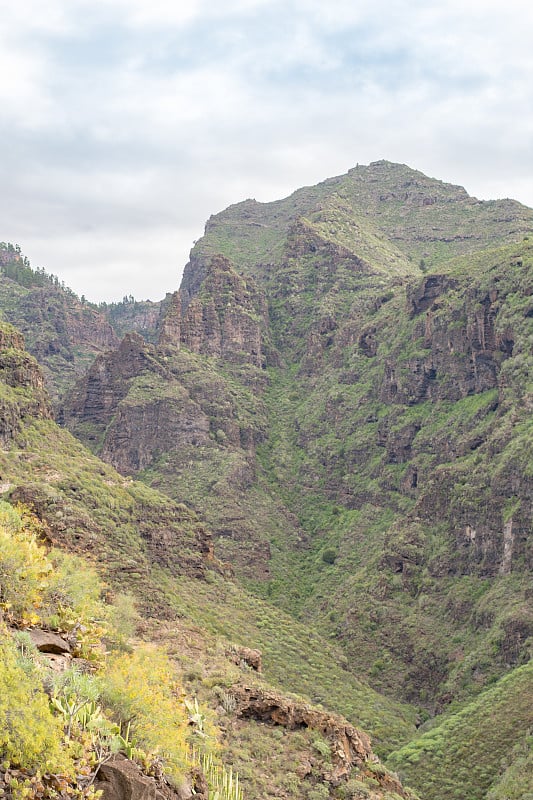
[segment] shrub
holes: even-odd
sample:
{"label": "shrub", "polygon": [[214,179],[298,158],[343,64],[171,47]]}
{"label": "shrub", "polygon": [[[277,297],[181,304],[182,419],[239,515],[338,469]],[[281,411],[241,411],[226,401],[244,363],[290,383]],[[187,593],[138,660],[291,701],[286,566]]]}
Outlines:
{"label": "shrub", "polygon": [[54,717],[50,709],[47,696],[39,684],[37,674],[29,674],[19,663],[15,646],[8,635],[7,631],[3,625],[0,629],[0,753],[1,757],[27,769],[39,769],[54,773],[73,774],[74,768],[70,755],[62,750],[63,730],[60,720]]}
{"label": "shrub", "polygon": [[52,567],[46,557],[46,549],[38,543],[36,531],[26,524],[20,512],[4,502],[0,502],[0,608],[9,620],[16,620],[24,624],[33,624],[39,621],[37,610],[43,603],[43,584]]}
{"label": "shrub", "polygon": [[337,551],[333,548],[325,548],[322,553],[322,561],[327,564],[334,564],[336,560],[337,556]]}
{"label": "shrub", "polygon": [[83,559],[55,550],[49,551],[40,540],[43,535],[43,526],[36,516],[24,506],[14,507],[0,500],[0,608],[7,620],[22,626],[41,624],[58,629],[76,632],[77,654],[89,659],[98,658],[101,639],[107,628],[106,617],[108,612],[101,598],[102,584],[96,572]]}
{"label": "shrub", "polygon": [[313,742],[312,746],[315,751],[325,758],[331,758],[331,748],[328,742],[321,738],[316,738]]}
{"label": "shrub", "polygon": [[[145,645],[139,647],[134,653],[118,655],[110,659],[103,681],[103,698],[118,721],[130,724],[133,733],[144,747],[159,754],[165,763],[165,769],[175,781],[181,780],[190,766],[190,746],[191,728],[182,690],[175,680],[171,663],[166,655],[152,646]],[[206,744],[212,744],[214,739],[212,727],[207,721],[202,719],[203,732]]]}
{"label": "shrub", "polygon": [[317,784],[313,789],[308,792],[307,796],[308,800],[327,800],[330,796],[329,786],[323,783],[321,784]]}

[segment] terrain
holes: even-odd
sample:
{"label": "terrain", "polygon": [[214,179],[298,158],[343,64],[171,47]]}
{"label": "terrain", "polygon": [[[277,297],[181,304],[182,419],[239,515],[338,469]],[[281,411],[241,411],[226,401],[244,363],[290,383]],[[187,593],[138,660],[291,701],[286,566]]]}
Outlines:
{"label": "terrain", "polygon": [[[529,748],[533,717],[533,690],[529,663],[533,628],[531,580],[533,285],[533,211],[511,200],[480,202],[461,189],[429,178],[405,166],[383,161],[358,168],[270,204],[247,200],[212,217],[192,252],[179,290],[159,304],[125,300],[110,307],[92,307],[25,264],[20,252],[5,245],[0,304],[6,319],[24,329],[30,351],[42,362],[53,401],[52,411],[36,378],[16,414],[7,410],[3,474],[8,495],[31,505],[66,547],[98,554],[104,578],[138,594],[150,636],[166,642],[206,702],[214,703],[212,689],[232,712],[224,724],[226,753],[250,797],[364,797],[405,791],[382,768],[357,763],[337,783],[336,763],[320,768],[312,760],[337,740],[328,722],[325,746],[296,738],[301,768],[288,770],[289,729],[272,727],[273,719],[299,719],[297,737],[321,717],[297,704],[311,702],[371,733],[374,749],[423,798],[525,798],[532,790]],[[254,690],[253,712],[239,680],[218,659],[231,645],[261,650],[265,686]],[[60,308],[53,329],[35,327],[35,311],[46,295]],[[274,759],[270,775],[258,775],[257,752]],[[283,700],[293,691],[305,700]]]}

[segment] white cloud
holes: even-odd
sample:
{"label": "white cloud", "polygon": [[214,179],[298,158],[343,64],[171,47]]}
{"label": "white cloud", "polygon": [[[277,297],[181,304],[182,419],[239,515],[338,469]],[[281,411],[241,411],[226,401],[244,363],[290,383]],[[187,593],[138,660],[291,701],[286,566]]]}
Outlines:
{"label": "white cloud", "polygon": [[[124,295],[134,294],[137,299],[159,299],[165,295],[165,286],[170,292],[178,287],[181,271],[176,261],[176,253],[186,252],[191,247],[193,239],[201,234],[202,230],[180,228],[176,226],[154,226],[128,230],[127,234],[114,228],[98,227],[76,232],[52,239],[29,231],[26,237],[25,251],[34,266],[40,266],[64,279],[69,263],[75,260],[76,268],[70,272],[70,279],[66,282],[80,297],[83,293],[90,300],[96,302],[122,299]],[[53,267],[54,262],[63,265],[63,271]]]}
{"label": "white cloud", "polygon": [[[477,196],[510,195],[533,205],[531,174],[533,166],[533,13],[524,1],[508,0],[504,8],[495,0],[424,2],[420,0],[332,0],[233,0],[217,5],[201,0],[180,3],[151,0],[50,0],[46,5],[32,0],[5,6],[0,44],[0,101],[2,105],[2,239],[16,239],[37,264],[57,273],[78,291],[100,299],[128,294],[160,296],[177,286],[177,276],[208,215],[249,195],[267,201],[361,163],[381,158],[402,161],[442,179],[460,183]],[[146,284],[146,265],[156,252],[158,266]]]}

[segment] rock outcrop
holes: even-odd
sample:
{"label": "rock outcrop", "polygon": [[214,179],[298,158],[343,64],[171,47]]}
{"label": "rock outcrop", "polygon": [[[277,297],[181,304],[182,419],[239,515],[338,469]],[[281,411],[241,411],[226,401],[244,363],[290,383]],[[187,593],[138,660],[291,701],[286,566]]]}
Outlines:
{"label": "rock outcrop", "polygon": [[160,346],[182,346],[195,353],[222,359],[230,363],[249,365],[261,368],[266,365],[263,344],[264,333],[268,328],[268,317],[266,300],[251,278],[245,279],[236,273],[228,260],[220,255],[211,259],[199,294],[185,301],[183,294],[178,292],[173,295],[161,327]]}
{"label": "rock outcrop", "polygon": [[24,338],[21,333],[6,323],[0,323],[0,381],[4,387],[0,397],[0,443],[7,448],[20,429],[22,421],[29,417],[51,418],[52,414],[48,394],[44,386],[44,379],[42,371],[36,360],[24,350]]}
{"label": "rock outcrop", "polygon": [[229,659],[236,665],[248,667],[256,672],[261,673],[262,671],[262,653],[258,649],[235,645],[231,645],[226,652]]}
{"label": "rock outcrop", "polygon": [[[364,770],[366,765],[375,765],[380,761],[372,750],[370,739],[364,732],[356,728],[341,717],[319,710],[299,701],[262,688],[243,685],[236,685],[231,688],[231,693],[236,702],[235,714],[239,717],[253,719],[265,724],[278,725],[290,730],[311,729],[324,736],[331,748],[331,769],[322,776],[335,786],[347,778],[354,767]],[[384,769],[374,769],[373,774],[380,777],[379,783],[403,797],[407,796],[397,778]]]}

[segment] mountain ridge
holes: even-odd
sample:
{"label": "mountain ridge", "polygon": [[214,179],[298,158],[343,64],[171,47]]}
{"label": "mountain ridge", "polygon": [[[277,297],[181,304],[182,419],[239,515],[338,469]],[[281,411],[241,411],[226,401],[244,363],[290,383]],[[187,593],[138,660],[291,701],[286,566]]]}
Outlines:
{"label": "mountain ridge", "polygon": [[[315,632],[343,662],[344,675],[362,676],[392,700],[410,704],[420,723],[428,717],[452,754],[444,767],[427,765],[434,778],[410,768],[416,748],[400,748],[392,761],[429,798],[440,798],[444,789],[439,770],[454,771],[454,716],[529,661],[533,628],[529,587],[531,555],[532,335],[533,211],[513,201],[477,201],[461,188],[436,181],[404,166],[380,161],[265,205],[247,200],[211,217],[187,264],[180,290],[166,299],[155,333],[127,334],[118,350],[102,353],[66,395],[58,417],[91,448],[127,476],[132,475],[193,510],[213,533],[215,552],[251,594],[237,614],[238,594],[226,589],[227,568],[191,596],[181,577],[175,599],[189,615],[223,633],[231,627],[229,612],[276,663],[276,681],[290,680],[313,695],[312,680],[323,681],[337,705],[341,699],[325,676],[327,666],[279,665],[274,629]],[[522,747],[526,728],[519,729],[504,756],[513,779],[512,749]],[[257,601],[257,615],[273,616],[265,637],[249,618]],[[447,789],[460,798],[468,783],[459,769]],[[499,776],[492,766],[477,788],[488,796]],[[468,759],[485,758],[482,739],[470,749]],[[379,748],[392,749],[379,724]],[[511,715],[512,701],[498,713]],[[528,687],[529,673],[517,673]]]}

